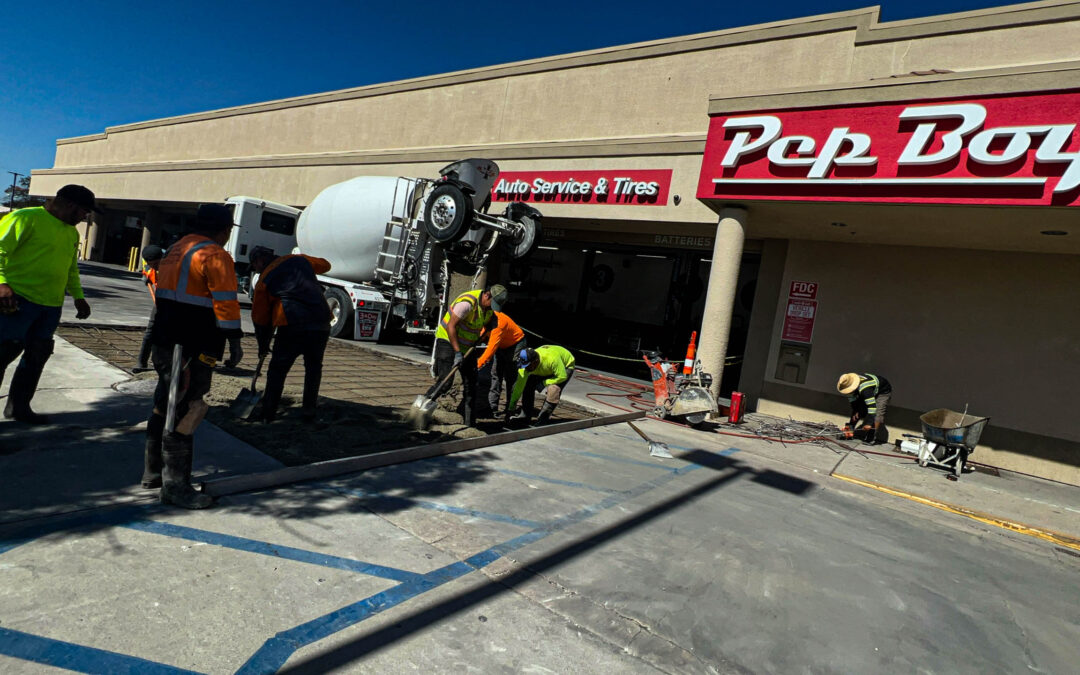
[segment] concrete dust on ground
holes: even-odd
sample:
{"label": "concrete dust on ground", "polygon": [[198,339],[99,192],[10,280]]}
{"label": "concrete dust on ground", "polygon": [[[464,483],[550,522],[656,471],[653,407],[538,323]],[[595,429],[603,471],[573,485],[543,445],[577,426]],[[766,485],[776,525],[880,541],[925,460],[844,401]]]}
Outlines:
{"label": "concrete dust on ground", "polygon": [[[238,369],[217,368],[210,391],[204,399],[211,406],[206,419],[288,466],[379,452],[413,445],[480,436],[505,430],[501,420],[480,418],[475,428],[465,426],[459,410],[463,391],[459,381],[440,399],[428,430],[416,431],[407,415],[417,396],[424,394],[433,382],[425,366],[375,352],[357,343],[331,339],[325,355],[317,418],[314,423],[304,423],[300,416],[304,371],[302,357],[290,370],[275,422],[266,424],[261,421],[262,404],[257,405],[249,420],[235,419],[229,408],[243,388],[250,387],[258,350],[254,337],[246,336],[243,341],[245,357]],[[62,325],[57,333],[72,344],[130,372],[134,368],[143,329],[76,325]],[[589,412],[565,402],[558,408],[555,421],[594,416]],[[142,380],[157,380],[153,371],[133,375],[135,386]],[[266,365],[255,387],[261,394],[265,389]],[[149,385],[120,388],[146,392]],[[486,400],[486,387],[477,392],[481,401]]]}

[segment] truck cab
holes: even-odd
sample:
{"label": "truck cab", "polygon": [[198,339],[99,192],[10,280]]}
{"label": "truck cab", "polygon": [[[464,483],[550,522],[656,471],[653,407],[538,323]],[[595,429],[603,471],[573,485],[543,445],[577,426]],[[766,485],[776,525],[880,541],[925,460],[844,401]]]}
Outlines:
{"label": "truck cab", "polygon": [[252,280],[248,253],[256,246],[266,246],[279,255],[290,254],[297,245],[296,228],[301,210],[287,205],[252,197],[236,196],[225,200],[226,205],[232,209],[234,227],[225,248],[234,259],[240,291],[249,295],[252,291]]}

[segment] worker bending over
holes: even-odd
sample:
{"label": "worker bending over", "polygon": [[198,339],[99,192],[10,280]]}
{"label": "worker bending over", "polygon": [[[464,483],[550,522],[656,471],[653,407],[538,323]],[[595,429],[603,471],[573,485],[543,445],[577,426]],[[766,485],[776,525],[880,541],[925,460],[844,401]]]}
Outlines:
{"label": "worker bending over", "polygon": [[852,411],[849,421],[850,427],[861,432],[864,440],[874,443],[888,443],[888,431],[885,425],[885,416],[892,391],[890,383],[883,377],[871,374],[846,373],[839,378],[837,388],[840,393],[847,395]]}
{"label": "worker bending over", "polygon": [[[240,340],[242,333],[234,261],[224,247],[233,226],[231,211],[225,205],[207,204],[199,207],[193,231],[169,248],[158,269],[156,295],[157,313],[152,332],[151,360],[159,378],[154,395],[154,409],[148,422],[142,485],[147,488],[161,486],[160,502],[190,509],[206,508],[214,502],[212,498],[197,491],[190,484],[193,455],[193,436],[208,408],[202,397],[210,390],[213,368],[222,356],[227,338],[231,353],[225,364],[234,367],[242,358]],[[178,344],[182,349],[182,360],[175,406],[175,429],[165,433],[174,351]]]}
{"label": "worker bending over", "polygon": [[539,426],[548,422],[552,413],[560,402],[563,389],[567,386],[574,373],[575,361],[571,353],[563,347],[552,345],[544,345],[535,349],[524,349],[518,355],[519,372],[507,407],[506,418],[514,410],[519,398],[522,402],[522,410],[514,419],[530,420],[535,411],[534,402],[535,392],[546,387],[545,402],[537,418],[535,426]]}
{"label": "worker bending over", "polygon": [[260,359],[270,352],[270,343],[276,327],[276,336],[265,389],[262,413],[263,421],[269,423],[275,419],[287,375],[298,356],[303,355],[305,374],[301,417],[304,422],[311,422],[315,420],[324,353],[328,342],[332,315],[316,276],[330,271],[331,265],[326,259],[298,254],[278,257],[268,247],[256,246],[248,256],[253,268],[260,276],[255,288],[251,314],[259,346]]}
{"label": "worker bending over", "polygon": [[468,352],[479,340],[483,331],[494,319],[494,312],[501,310],[508,296],[507,289],[501,285],[495,285],[486,290],[473,290],[460,294],[450,305],[437,328],[434,355],[435,376],[436,382],[427,392],[426,397],[434,401],[449,388],[450,381],[442,382],[454,366],[459,366],[463,384],[462,416],[466,426],[473,426],[475,419],[477,368],[478,354],[474,351]]}
{"label": "worker bending over", "polygon": [[528,346],[524,331],[505,313],[496,310],[495,315],[496,324],[487,337],[487,346],[477,363],[477,370],[482,369],[490,359],[492,363],[488,401],[493,417],[498,415],[500,398],[504,383],[508,399],[517,375],[517,355]]}

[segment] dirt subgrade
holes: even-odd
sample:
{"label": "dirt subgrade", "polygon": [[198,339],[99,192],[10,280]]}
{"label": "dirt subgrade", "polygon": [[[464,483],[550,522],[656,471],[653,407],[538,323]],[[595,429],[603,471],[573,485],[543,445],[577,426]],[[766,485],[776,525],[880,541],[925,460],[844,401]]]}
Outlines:
{"label": "dirt subgrade", "polygon": [[[475,428],[464,426],[458,410],[461,399],[460,379],[441,400],[428,430],[416,431],[406,415],[418,395],[424,394],[433,382],[426,366],[384,355],[355,342],[330,340],[325,356],[317,419],[312,423],[301,422],[300,413],[304,369],[301,357],[290,371],[276,421],[266,425],[260,421],[261,403],[249,420],[236,419],[228,408],[243,388],[250,387],[256,362],[257,344],[251,335],[243,338],[244,358],[238,369],[217,368],[210,393],[204,398],[211,407],[206,419],[288,466],[371,453],[415,445],[496,433],[507,429],[500,420],[482,416]],[[130,373],[136,362],[143,332],[140,328],[64,324],[56,333],[76,346]],[[563,401],[553,417],[554,422],[594,417],[593,412]],[[134,389],[146,392],[157,377],[153,372],[132,374]],[[487,380],[481,379],[479,399],[486,402]],[[256,388],[261,393],[265,383],[265,366]]]}

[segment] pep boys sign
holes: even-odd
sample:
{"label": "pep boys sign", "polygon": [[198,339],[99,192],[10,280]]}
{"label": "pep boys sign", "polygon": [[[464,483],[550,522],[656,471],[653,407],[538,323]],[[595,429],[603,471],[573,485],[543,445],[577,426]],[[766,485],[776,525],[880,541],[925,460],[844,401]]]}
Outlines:
{"label": "pep boys sign", "polygon": [[1033,205],[1080,205],[1080,142],[1075,131],[1080,118],[1080,93],[1053,94],[806,110],[712,117],[697,197],[702,199],[737,198],[778,200]]}

